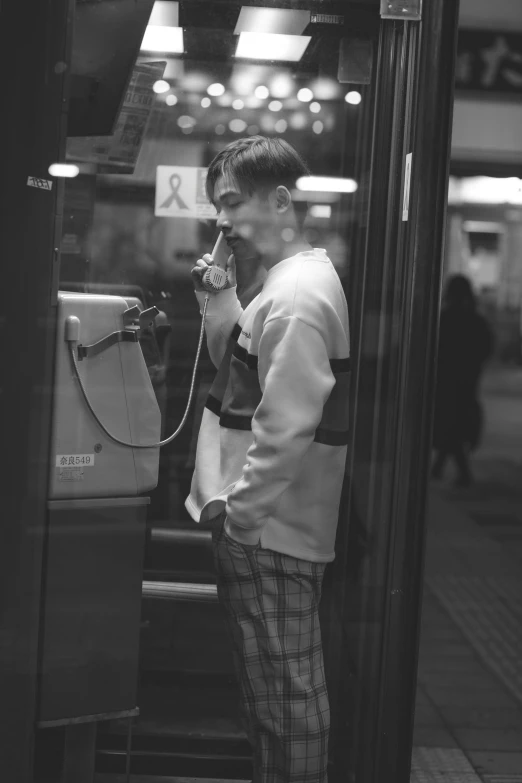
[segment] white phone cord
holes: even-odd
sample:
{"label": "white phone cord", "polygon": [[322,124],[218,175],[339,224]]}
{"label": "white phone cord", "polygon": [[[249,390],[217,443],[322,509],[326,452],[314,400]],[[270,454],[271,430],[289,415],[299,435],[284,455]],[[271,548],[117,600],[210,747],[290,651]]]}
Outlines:
{"label": "white phone cord", "polygon": [[88,397],[87,393],[80,375],[75,349],[71,340],[69,343],[69,350],[73,365],[75,378],[78,382],[87,405],[91,413],[100,427],[110,439],[121,445],[134,448],[153,448],[162,447],[168,444],[179,435],[186,422],[192,401],[195,385],[195,380],[203,341],[206,313],[209,300],[209,294],[207,294],[204,301],[200,334],[196,355],[187,405],[182,420],[176,431],[166,439],[152,444],[137,444],[125,441],[113,435],[99,419]]}

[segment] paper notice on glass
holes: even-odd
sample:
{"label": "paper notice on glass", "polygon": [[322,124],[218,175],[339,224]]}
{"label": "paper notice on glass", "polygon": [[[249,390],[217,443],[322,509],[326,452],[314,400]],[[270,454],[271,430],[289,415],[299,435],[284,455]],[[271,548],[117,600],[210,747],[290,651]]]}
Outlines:
{"label": "paper notice on glass", "polygon": [[206,188],[207,168],[201,167],[177,166],[158,166],[156,173],[155,215],[159,217],[179,217],[204,219],[217,219],[217,214],[215,207],[210,203],[206,194]]}
{"label": "paper notice on glass", "polygon": [[67,139],[67,160],[95,164],[107,170],[115,170],[121,173],[132,173],[136,165],[151,113],[155,96],[152,88],[154,83],[163,76],[166,63],[162,62],[136,64],[133,70],[116,124],[114,132],[111,136],[71,137]]}

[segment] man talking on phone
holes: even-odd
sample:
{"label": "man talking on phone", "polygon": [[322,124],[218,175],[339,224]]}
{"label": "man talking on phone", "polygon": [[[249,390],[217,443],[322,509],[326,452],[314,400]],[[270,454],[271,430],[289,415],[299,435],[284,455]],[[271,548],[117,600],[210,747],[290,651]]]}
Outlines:
{"label": "man talking on phone", "polygon": [[[208,170],[207,192],[218,213],[217,223],[228,245],[227,287],[208,295],[202,277],[215,260],[208,254],[199,259],[191,272],[201,309],[207,295],[206,333],[210,356],[218,371],[203,412],[191,491],[185,505],[196,522],[211,522],[218,594],[225,611],[240,689],[242,716],[253,751],[254,783],[324,783],[327,779],[328,741],[330,720],[318,610],[325,567],[333,558],[348,435],[349,331],[347,305],[337,273],[323,249],[311,247],[304,237],[302,203],[291,199],[298,179],[310,173],[298,154],[284,139],[255,136],[233,142],[215,157]],[[243,310],[236,295],[235,265],[254,260],[266,269],[266,277],[259,295]]]}

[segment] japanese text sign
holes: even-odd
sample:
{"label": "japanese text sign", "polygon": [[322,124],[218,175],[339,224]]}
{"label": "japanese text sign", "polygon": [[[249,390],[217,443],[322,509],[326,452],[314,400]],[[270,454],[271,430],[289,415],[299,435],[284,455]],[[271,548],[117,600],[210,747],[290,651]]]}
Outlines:
{"label": "japanese text sign", "polygon": [[459,35],[456,68],[456,88],[462,90],[513,93],[522,95],[522,34],[480,30],[460,30]]}

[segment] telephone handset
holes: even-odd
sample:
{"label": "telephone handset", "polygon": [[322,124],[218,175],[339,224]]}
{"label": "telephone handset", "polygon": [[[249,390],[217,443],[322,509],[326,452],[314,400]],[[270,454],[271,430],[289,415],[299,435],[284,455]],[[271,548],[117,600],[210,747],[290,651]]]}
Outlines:
{"label": "telephone handset", "polygon": [[214,292],[222,290],[227,285],[227,278],[226,265],[230,254],[227,247],[224,235],[220,232],[211,254],[214,262],[205,272],[202,277],[202,284],[205,289],[210,292]]}

